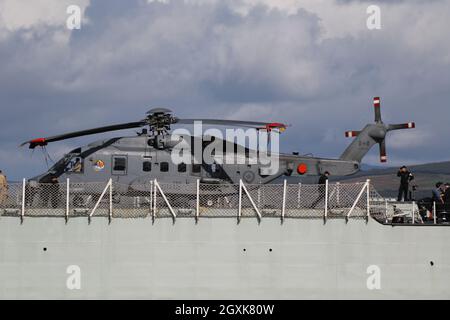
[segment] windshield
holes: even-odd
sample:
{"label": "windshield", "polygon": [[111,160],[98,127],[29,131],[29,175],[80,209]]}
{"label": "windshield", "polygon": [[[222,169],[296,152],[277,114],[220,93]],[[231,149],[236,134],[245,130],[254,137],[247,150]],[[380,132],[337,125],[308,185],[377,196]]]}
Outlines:
{"label": "windshield", "polygon": [[57,172],[58,171],[65,167],[67,163],[70,159],[73,156],[69,154],[67,154],[57,162],[51,167],[49,171]]}

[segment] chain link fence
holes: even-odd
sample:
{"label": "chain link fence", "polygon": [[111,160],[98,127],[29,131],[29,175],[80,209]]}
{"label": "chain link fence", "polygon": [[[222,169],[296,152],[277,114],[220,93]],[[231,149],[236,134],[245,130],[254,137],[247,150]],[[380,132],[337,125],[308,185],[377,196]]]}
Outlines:
{"label": "chain link fence", "polygon": [[154,180],[140,185],[113,183],[75,183],[39,184],[32,182],[10,184],[7,190],[0,191],[0,214],[6,216],[35,217],[64,217],[68,219],[73,217],[144,218],[196,218],[263,218],[330,219],[356,219],[367,218],[369,214],[380,219],[388,219],[392,214],[388,211],[383,198],[368,183],[315,185],[301,184],[269,184],[263,185],[227,184],[203,184],[198,182],[190,184],[175,184],[161,183]]}

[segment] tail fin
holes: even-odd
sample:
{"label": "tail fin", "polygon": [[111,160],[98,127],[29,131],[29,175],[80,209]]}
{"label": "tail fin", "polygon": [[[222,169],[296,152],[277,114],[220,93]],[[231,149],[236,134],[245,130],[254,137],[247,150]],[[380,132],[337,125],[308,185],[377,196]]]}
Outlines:
{"label": "tail fin", "polygon": [[386,134],[390,131],[402,129],[410,129],[415,128],[415,123],[413,122],[402,124],[386,125],[382,122],[380,106],[380,97],[376,97],[373,99],[375,111],[375,123],[366,125],[366,127],[361,131],[350,131],[346,132],[346,137],[356,137],[356,138],[343,153],[340,158],[341,160],[354,161],[360,162],[373,146],[378,143],[380,147],[380,162],[387,162],[386,143]]}

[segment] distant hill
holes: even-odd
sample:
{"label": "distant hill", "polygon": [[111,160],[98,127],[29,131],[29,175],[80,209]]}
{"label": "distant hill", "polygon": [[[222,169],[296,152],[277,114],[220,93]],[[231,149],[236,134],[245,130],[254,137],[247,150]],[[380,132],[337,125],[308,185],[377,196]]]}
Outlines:
{"label": "distant hill", "polygon": [[[433,163],[411,166],[409,166],[410,171],[414,174],[415,178],[411,183],[418,186],[417,199],[431,196],[431,191],[437,182],[450,182],[450,161],[446,162]],[[399,179],[396,175],[398,168],[391,167],[389,168],[363,170],[354,175],[337,179],[338,181],[353,182],[370,179],[378,192],[384,196],[389,197],[396,197],[397,195],[399,184]]]}
{"label": "distant hill", "polygon": [[362,171],[368,171],[372,170],[385,169],[386,167],[371,165],[362,163],[360,168],[361,168]]}

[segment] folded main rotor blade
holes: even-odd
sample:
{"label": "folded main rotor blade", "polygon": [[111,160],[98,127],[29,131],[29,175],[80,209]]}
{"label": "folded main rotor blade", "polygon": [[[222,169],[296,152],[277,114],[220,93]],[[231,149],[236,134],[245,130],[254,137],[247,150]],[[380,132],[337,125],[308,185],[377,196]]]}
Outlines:
{"label": "folded main rotor blade", "polygon": [[176,122],[178,124],[194,124],[194,122],[202,122],[202,124],[211,125],[232,126],[243,127],[260,128],[275,129],[286,128],[286,125],[279,123],[257,122],[253,121],[231,120],[211,119],[177,119]]}
{"label": "folded main rotor blade", "polygon": [[141,127],[147,124],[145,121],[141,121],[137,122],[133,122],[121,124],[107,126],[90,129],[63,134],[44,138],[39,138],[24,142],[19,146],[23,146],[29,143],[29,148],[32,149],[38,146],[44,146],[51,142],[59,141],[67,139],[89,135],[107,132],[128,129]]}

